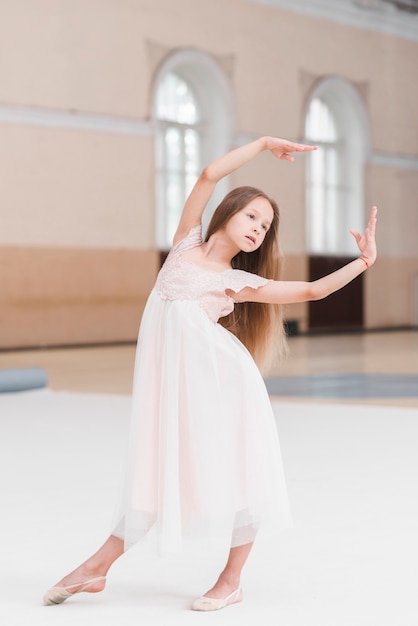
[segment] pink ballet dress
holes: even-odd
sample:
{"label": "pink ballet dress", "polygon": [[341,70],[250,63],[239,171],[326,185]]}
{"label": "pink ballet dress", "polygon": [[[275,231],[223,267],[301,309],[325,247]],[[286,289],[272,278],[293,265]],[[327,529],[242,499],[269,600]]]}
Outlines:
{"label": "pink ballet dress", "polygon": [[147,536],[161,553],[180,552],[188,539],[200,538],[207,545],[211,538],[224,540],[233,547],[253,541],[258,532],[276,531],[290,526],[290,517],[276,425],[263,379],[250,353],[234,335],[216,322],[233,310],[234,300],[225,293],[228,289],[238,292],[247,286],[257,288],[266,284],[269,280],[241,270],[210,271],[183,259],[183,253],[202,243],[201,227],[196,227],[172,249],[160,272],[143,314],[139,335],[135,368],[130,439],[125,480],[115,518],[114,535],[124,539],[126,549]]}

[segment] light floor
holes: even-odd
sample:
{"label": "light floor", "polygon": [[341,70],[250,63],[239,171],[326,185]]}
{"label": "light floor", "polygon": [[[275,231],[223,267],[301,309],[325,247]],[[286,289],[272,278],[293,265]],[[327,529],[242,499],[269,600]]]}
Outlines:
{"label": "light floor", "polygon": [[[199,626],[204,622],[225,626],[418,626],[416,587],[418,575],[418,398],[372,398],[368,400],[272,398],[283,456],[295,527],[268,542],[257,541],[243,577],[244,603],[207,615],[189,611],[190,602],[211,585],[224,560],[224,553],[208,552],[163,559],[145,553],[138,545],[112,567],[104,594],[82,594],[57,607],[42,607],[41,596],[47,588],[99,546],[109,531],[127,441],[134,346],[0,353],[0,368],[43,366],[48,372],[51,388],[25,392],[0,394],[0,491],[2,498],[0,545],[0,623],[10,626],[90,626],[95,623],[101,626]],[[376,373],[415,374],[418,369],[418,333],[388,333],[335,337],[295,337],[290,340],[291,355],[281,369],[281,375]]]}

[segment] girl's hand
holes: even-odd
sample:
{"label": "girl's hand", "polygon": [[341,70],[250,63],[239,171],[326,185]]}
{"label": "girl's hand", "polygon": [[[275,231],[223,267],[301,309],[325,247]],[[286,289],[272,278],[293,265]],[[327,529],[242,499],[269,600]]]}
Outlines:
{"label": "girl's hand", "polygon": [[375,234],[377,218],[377,207],[372,207],[369,220],[363,236],[360,235],[357,231],[351,230],[350,231],[356,241],[362,257],[371,266],[375,261],[377,253],[375,238]]}
{"label": "girl's hand", "polygon": [[312,146],[293,142],[283,139],[271,137],[266,137],[266,148],[271,151],[273,155],[280,159],[287,160],[293,163],[294,159],[291,153],[294,152],[305,152],[315,150],[317,150],[317,146]]}

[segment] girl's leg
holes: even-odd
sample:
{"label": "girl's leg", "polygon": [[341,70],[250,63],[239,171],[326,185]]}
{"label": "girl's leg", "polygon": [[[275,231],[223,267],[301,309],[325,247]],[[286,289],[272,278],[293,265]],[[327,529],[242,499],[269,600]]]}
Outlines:
{"label": "girl's leg", "polygon": [[231,548],[227,562],[216,583],[205,595],[205,597],[217,599],[225,598],[235,591],[240,585],[240,578],[242,569],[246,562],[253,545],[253,542]]}
{"label": "girl's leg", "polygon": [[[80,583],[80,588],[85,581],[93,578],[106,576],[109,569],[116,559],[120,557],[124,551],[124,545],[123,540],[111,534],[101,548],[87,560],[56,584],[55,587],[66,587]],[[99,581],[87,587],[86,591],[91,592],[97,592],[102,591],[105,585],[105,581]],[[70,592],[77,593],[77,587],[73,587]]]}

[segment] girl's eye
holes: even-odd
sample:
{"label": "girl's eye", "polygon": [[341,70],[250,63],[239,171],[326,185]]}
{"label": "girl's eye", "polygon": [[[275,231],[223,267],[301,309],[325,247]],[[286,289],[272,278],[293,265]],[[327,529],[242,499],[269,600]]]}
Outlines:
{"label": "girl's eye", "polygon": [[252,214],[248,214],[247,214],[249,218],[250,216],[250,219],[254,219],[254,215]]}

